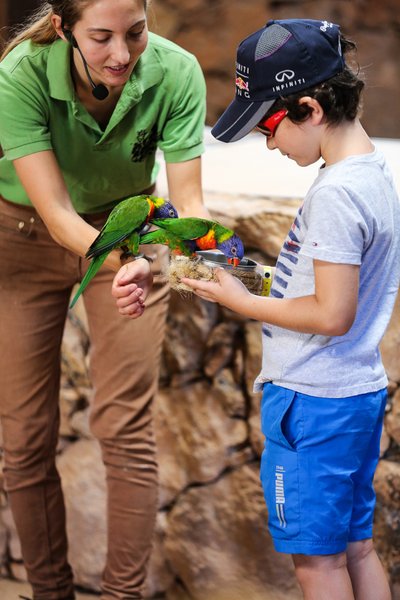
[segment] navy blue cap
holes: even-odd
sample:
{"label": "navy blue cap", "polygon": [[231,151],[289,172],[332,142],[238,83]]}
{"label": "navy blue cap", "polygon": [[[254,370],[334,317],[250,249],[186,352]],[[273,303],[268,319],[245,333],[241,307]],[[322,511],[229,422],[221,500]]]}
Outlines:
{"label": "navy blue cap", "polygon": [[345,65],[341,50],[340,39],[340,29],[338,25],[325,21],[301,19],[290,19],[286,20],[270,20],[265,27],[250,35],[240,43],[237,51],[236,74],[236,96],[217,122],[210,133],[217,139],[224,142],[234,142],[244,137],[256,126],[276,100],[280,97],[289,95],[310,87],[329,79],[343,70]]}

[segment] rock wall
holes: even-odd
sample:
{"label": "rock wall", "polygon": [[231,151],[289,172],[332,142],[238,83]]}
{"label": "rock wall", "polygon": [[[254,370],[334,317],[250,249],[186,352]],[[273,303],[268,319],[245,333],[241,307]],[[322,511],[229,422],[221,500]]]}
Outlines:
{"label": "rock wall", "polygon": [[[163,354],[160,387],[154,408],[160,467],[160,494],[157,527],[147,585],[147,596],[175,600],[297,600],[301,598],[289,557],[274,552],[266,527],[267,515],[258,475],[263,440],[259,428],[259,394],[252,393],[252,385],[261,363],[261,336],[260,323],[243,319],[217,305],[173,293]],[[87,424],[92,390],[87,369],[90,345],[83,306],[79,302],[67,322],[63,343],[63,367],[61,397],[61,425],[58,463],[66,498],[71,561],[78,585],[97,591],[106,553],[104,471],[97,442],[92,438]],[[376,474],[377,504],[375,534],[378,549],[391,582],[394,600],[400,600],[399,513],[400,477],[399,455],[400,441],[399,415],[400,411],[400,308],[399,304],[381,348],[390,380],[390,398],[382,442],[382,457]],[[260,198],[215,197],[210,194],[206,200],[215,218],[235,229],[243,239],[247,255],[266,263],[273,262],[298,206],[298,202]],[[0,513],[0,561],[2,574],[24,579],[20,548],[6,498],[3,492]]]}
{"label": "rock wall", "polygon": [[171,39],[195,54],[198,58],[205,74],[208,92],[207,124],[212,125],[233,98],[234,92],[234,69],[237,45],[245,37],[262,26],[270,19],[295,18],[309,18],[333,21],[340,24],[344,33],[358,43],[358,61],[364,73],[367,85],[363,122],[370,136],[395,138],[400,137],[400,64],[398,58],[400,51],[400,3],[396,0],[318,0],[237,0],[152,0],[151,14],[151,27],[154,31]]}

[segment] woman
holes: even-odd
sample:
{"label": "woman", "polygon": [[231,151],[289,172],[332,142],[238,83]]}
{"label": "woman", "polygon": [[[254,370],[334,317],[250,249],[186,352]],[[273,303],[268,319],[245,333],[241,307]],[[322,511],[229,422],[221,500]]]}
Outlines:
{"label": "woman", "polygon": [[[207,216],[201,198],[200,167],[205,106],[205,85],[195,58],[170,42],[147,32],[145,0],[57,0],[43,4],[34,18],[6,47],[0,66],[0,142],[5,156],[0,160],[0,332],[2,347],[0,374],[2,389],[1,407],[5,463],[5,483],[22,546],[23,557],[35,600],[63,600],[74,598],[73,579],[68,561],[63,499],[55,461],[59,417],[58,408],[60,346],[71,291],[89,265],[82,258],[117,201],[125,197],[155,190],[155,152],[158,146],[165,154],[170,198],[181,215]],[[101,445],[108,486],[108,553],[102,584],[102,598],[141,598],[157,505],[157,467],[150,409],[157,383],[158,367],[168,302],[168,289],[159,272],[166,255],[153,250],[154,263],[141,259],[121,265],[121,253],[115,249],[83,295],[91,337],[91,374],[95,392],[91,413],[91,428]]]}

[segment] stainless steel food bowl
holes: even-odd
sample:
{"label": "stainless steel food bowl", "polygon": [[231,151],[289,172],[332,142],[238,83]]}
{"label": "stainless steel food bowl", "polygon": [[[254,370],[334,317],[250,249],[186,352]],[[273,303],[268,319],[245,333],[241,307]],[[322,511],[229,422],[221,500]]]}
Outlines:
{"label": "stainless steel food bowl", "polygon": [[235,267],[231,264],[229,264],[226,256],[222,253],[218,251],[212,250],[207,250],[203,251],[197,251],[196,255],[200,257],[203,263],[210,268],[221,267],[225,269],[238,269],[246,271],[253,271],[256,269],[257,263],[253,260],[247,257],[243,257],[239,264]]}

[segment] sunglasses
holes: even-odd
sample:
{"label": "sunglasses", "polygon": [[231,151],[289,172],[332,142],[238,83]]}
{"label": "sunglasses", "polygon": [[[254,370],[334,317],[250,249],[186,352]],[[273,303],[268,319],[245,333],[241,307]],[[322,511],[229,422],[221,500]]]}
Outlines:
{"label": "sunglasses", "polygon": [[288,114],[288,110],[283,109],[278,111],[266,119],[259,122],[256,129],[262,133],[268,138],[272,138],[274,135],[277,128],[281,122]]}

